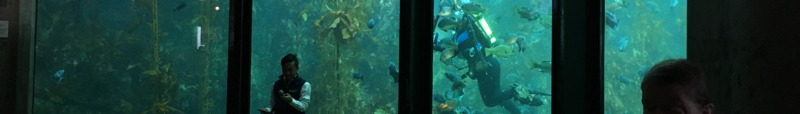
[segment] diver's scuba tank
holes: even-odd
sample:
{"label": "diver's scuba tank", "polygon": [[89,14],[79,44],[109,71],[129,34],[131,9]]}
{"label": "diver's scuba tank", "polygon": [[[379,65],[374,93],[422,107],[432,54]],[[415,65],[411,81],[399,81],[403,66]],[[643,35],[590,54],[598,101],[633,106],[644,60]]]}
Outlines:
{"label": "diver's scuba tank", "polygon": [[[488,36],[476,20],[480,19],[480,16],[476,17],[470,16],[465,16],[461,19],[462,23],[461,27],[456,30],[456,35],[453,39],[458,38],[457,42],[458,44],[458,52],[464,57],[469,59],[473,59],[475,57],[485,57],[485,53],[478,53],[484,51],[485,46],[490,46],[491,42],[490,41],[491,36]],[[465,40],[458,37],[464,34],[468,36]]]}
{"label": "diver's scuba tank", "polygon": [[[483,29],[488,27],[481,26],[477,20],[479,20],[483,17],[479,16],[465,16],[461,18],[462,24],[460,28],[455,33],[460,36],[454,36],[457,38],[458,48],[457,52],[464,58],[468,60],[469,65],[471,69],[477,65],[485,65],[484,68],[489,68],[494,66],[485,60],[488,58],[493,58],[491,57],[486,57],[486,54],[484,52],[486,47],[483,46],[491,46],[491,34],[486,32],[488,31]],[[465,35],[468,37],[461,37],[461,35]],[[472,75],[472,69],[469,74]],[[482,62],[484,64],[477,64]],[[487,73],[486,71],[481,73]]]}

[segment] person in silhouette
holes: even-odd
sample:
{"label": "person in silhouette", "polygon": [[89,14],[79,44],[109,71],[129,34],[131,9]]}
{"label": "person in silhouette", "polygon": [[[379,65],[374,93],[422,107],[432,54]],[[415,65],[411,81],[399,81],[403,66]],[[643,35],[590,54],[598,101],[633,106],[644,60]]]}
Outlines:
{"label": "person in silhouette", "polygon": [[642,101],[644,114],[713,114],[714,106],[711,102],[709,93],[706,86],[706,81],[704,73],[697,67],[693,65],[686,59],[673,59],[663,61],[653,66],[645,75],[645,77],[641,85],[642,95]]}
{"label": "person in silhouette", "polygon": [[272,96],[270,101],[270,105],[266,108],[258,109],[261,113],[290,114],[304,114],[310,102],[311,86],[309,82],[307,82],[298,76],[297,72],[299,68],[298,63],[297,57],[293,54],[287,54],[281,61],[282,68],[283,74],[279,76],[279,80],[273,83],[273,87],[271,92]]}

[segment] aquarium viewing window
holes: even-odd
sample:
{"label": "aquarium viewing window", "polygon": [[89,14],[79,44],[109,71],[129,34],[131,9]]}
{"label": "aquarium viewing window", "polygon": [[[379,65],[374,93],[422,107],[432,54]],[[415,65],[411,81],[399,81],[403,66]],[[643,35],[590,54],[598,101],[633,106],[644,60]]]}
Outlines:
{"label": "aquarium viewing window", "polygon": [[[433,7],[434,11],[434,38],[434,47],[432,68],[433,74],[431,107],[434,114],[443,113],[489,113],[493,114],[508,113],[551,113],[552,59],[552,23],[552,0],[436,0]],[[485,89],[498,87],[497,90]]]}
{"label": "aquarium viewing window", "polygon": [[672,59],[686,58],[687,44],[686,40],[687,22],[687,0],[605,0],[605,26],[604,69],[604,109],[606,113],[613,114],[633,112],[643,112],[641,100],[642,98],[641,83],[649,69],[655,64],[662,61]]}
{"label": "aquarium viewing window", "polygon": [[249,113],[258,114],[260,109],[267,108],[275,97],[278,93],[274,92],[273,83],[280,82],[278,77],[283,75],[281,60],[289,53],[297,56],[299,65],[298,76],[309,83],[311,87],[310,105],[305,112],[312,114],[385,114],[397,113],[399,105],[399,78],[397,66],[407,65],[399,61],[399,48],[400,0],[347,0],[343,1],[333,0],[254,0],[252,5],[253,15],[252,49],[250,101]]}
{"label": "aquarium viewing window", "polygon": [[229,17],[229,0],[176,1],[164,0],[107,1],[103,0],[38,0],[36,4],[35,36],[34,71],[32,113],[78,114],[113,113],[119,114],[130,113],[178,113],[201,114],[220,114],[226,112],[228,79]]}

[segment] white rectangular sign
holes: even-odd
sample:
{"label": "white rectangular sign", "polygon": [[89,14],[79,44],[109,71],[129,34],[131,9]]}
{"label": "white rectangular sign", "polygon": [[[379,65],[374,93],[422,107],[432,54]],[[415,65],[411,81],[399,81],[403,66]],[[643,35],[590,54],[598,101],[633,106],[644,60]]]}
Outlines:
{"label": "white rectangular sign", "polygon": [[0,20],[0,38],[8,38],[9,22],[4,20]]}

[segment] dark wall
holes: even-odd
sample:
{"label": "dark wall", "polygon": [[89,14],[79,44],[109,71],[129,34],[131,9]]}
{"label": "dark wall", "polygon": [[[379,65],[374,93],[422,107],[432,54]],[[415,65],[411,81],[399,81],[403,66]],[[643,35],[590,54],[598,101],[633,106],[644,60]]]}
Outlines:
{"label": "dark wall", "polygon": [[800,105],[800,21],[800,2],[791,0],[689,0],[688,27],[688,59],[694,62],[705,71],[708,79],[708,85],[714,103],[716,107],[716,113],[723,114],[774,114],[800,111],[796,108]]}
{"label": "dark wall", "polygon": [[16,67],[16,61],[18,61],[18,56],[16,56],[18,51],[18,44],[19,40],[18,33],[19,24],[18,26],[19,9],[18,0],[5,0],[2,2],[6,2],[4,6],[0,4],[0,20],[9,21],[9,38],[0,38],[0,110],[7,111],[11,111],[13,114],[15,109],[16,89],[16,83],[17,79],[16,75],[17,71]]}
{"label": "dark wall", "polygon": [[30,100],[28,96],[31,94],[29,92],[31,80],[29,75],[32,73],[30,69],[33,45],[31,45],[33,34],[32,27],[34,26],[32,22],[33,12],[35,12],[33,5],[36,0],[1,0],[5,3],[0,5],[0,20],[5,20],[9,21],[9,38],[0,38],[0,109],[4,113],[14,114],[15,113],[25,113],[29,108]]}

